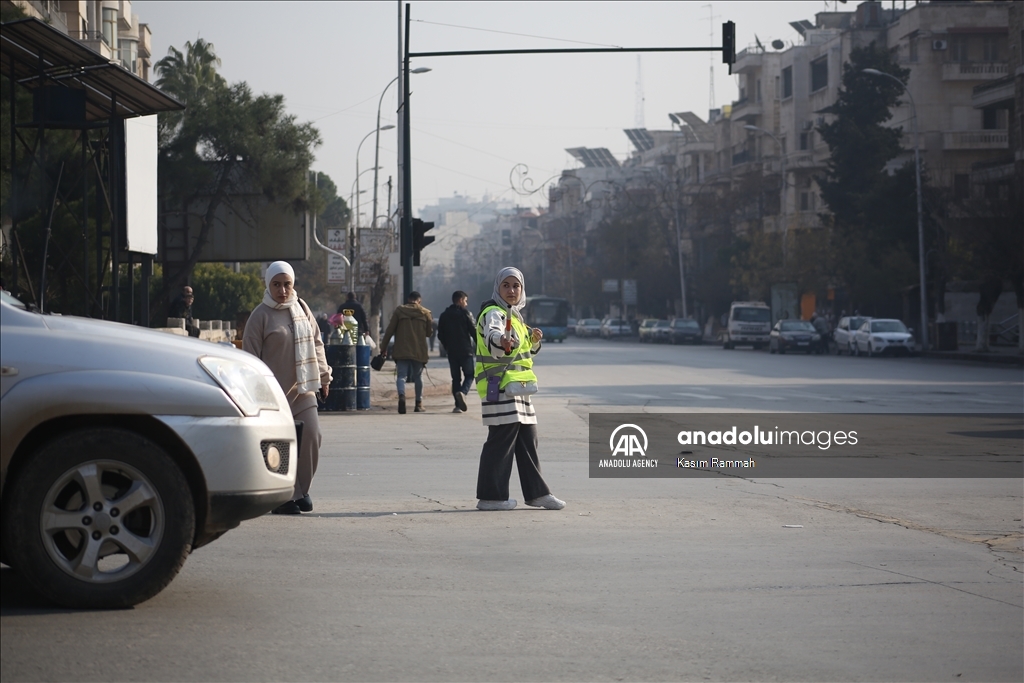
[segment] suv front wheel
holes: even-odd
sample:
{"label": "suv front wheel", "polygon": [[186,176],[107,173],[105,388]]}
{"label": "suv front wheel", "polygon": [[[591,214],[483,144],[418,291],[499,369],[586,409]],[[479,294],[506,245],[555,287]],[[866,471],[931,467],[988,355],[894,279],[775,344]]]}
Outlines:
{"label": "suv front wheel", "polygon": [[180,570],[190,550],[195,531],[195,508],[190,488],[178,465],[155,443],[135,433],[115,428],[96,428],[67,433],[48,442],[35,452],[11,481],[3,508],[3,539],[6,552],[18,572],[42,594],[60,605],[76,608],[123,608],[145,601],[162,590]]}

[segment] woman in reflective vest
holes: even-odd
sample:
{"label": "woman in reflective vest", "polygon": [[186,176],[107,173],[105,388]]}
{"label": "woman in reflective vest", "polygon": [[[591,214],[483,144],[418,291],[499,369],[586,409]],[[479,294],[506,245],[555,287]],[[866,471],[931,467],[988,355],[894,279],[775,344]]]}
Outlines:
{"label": "woman in reflective vest", "polygon": [[521,312],[526,300],[523,274],[518,269],[506,266],[495,277],[492,299],[484,303],[477,320],[477,335],[475,376],[482,403],[483,422],[488,428],[488,436],[481,453],[477,487],[478,510],[510,510],[516,507],[517,501],[509,498],[509,484],[514,456],[527,505],[557,510],[566,504],[552,495],[541,474],[537,450],[536,415],[529,396],[537,391],[537,378],[533,371],[533,356],[540,351],[542,332],[525,326]]}

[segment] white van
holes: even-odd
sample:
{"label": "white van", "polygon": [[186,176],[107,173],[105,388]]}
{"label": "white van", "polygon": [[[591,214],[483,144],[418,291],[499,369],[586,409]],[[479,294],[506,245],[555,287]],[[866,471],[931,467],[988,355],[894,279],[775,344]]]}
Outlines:
{"label": "white van", "polygon": [[767,346],[771,329],[771,310],[765,303],[750,301],[736,301],[731,304],[727,326],[722,337],[724,349],[732,349],[738,344],[749,344],[758,349]]}

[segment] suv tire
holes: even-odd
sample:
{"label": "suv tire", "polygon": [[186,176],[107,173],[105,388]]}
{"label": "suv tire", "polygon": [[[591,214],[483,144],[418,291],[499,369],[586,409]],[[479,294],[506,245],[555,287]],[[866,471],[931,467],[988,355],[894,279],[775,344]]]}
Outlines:
{"label": "suv tire", "polygon": [[16,473],[3,507],[3,543],[19,572],[39,593],[61,605],[74,608],[124,608],[145,601],[165,588],[180,570],[190,550],[195,531],[195,508],[190,487],[178,465],[155,443],[135,433],[115,428],[96,428],[71,432],[57,437],[41,446]]}

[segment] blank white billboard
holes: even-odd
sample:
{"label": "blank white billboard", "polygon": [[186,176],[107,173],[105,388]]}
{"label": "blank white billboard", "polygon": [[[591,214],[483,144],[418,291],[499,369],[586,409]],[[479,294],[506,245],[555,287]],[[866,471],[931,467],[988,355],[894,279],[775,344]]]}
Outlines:
{"label": "blank white billboard", "polygon": [[135,253],[156,254],[158,250],[157,216],[158,212],[157,183],[158,149],[157,114],[125,119],[125,186],[124,204],[126,233],[126,239],[122,249]]}

